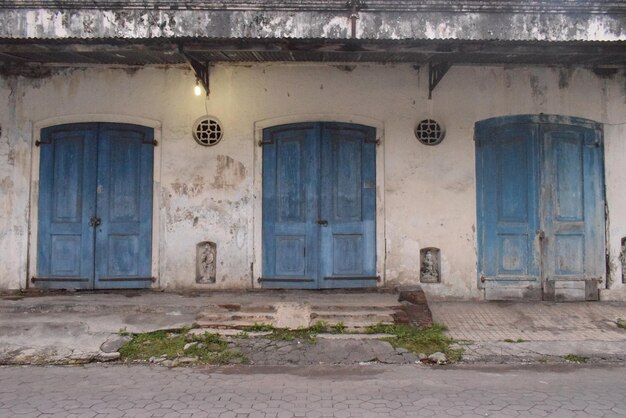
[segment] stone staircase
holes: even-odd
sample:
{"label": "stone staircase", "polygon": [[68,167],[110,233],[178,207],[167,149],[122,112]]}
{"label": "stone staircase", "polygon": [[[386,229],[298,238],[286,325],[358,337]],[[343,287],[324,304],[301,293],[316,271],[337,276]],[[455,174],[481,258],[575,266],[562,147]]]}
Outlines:
{"label": "stone staircase", "polygon": [[256,300],[249,298],[241,303],[238,302],[207,306],[196,318],[195,326],[205,328],[240,329],[257,325],[270,325],[280,328],[308,328],[317,322],[322,321],[332,326],[341,323],[349,330],[362,330],[375,324],[413,323],[419,325],[429,325],[432,321],[425,299],[421,296],[408,298],[401,292],[339,292],[331,293],[309,292],[292,292],[281,298],[268,299],[268,293]]}

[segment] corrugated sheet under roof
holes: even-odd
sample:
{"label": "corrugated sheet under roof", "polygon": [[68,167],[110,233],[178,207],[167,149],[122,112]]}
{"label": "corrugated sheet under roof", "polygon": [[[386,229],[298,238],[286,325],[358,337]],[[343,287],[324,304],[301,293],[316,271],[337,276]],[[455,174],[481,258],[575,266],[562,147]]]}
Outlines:
{"label": "corrugated sheet under roof", "polygon": [[202,62],[251,62],[255,63],[278,62],[410,63],[419,65],[429,62],[448,62],[462,64],[523,64],[596,66],[601,65],[626,65],[626,42],[527,42],[432,40],[392,41],[375,41],[357,40],[339,41],[313,39],[271,40],[247,39],[243,40],[186,38],[175,41],[156,40],[130,41],[125,39],[109,40],[58,40],[52,41],[0,40],[0,63],[7,65],[34,64],[86,65],[93,64],[126,65],[181,64],[190,59]]}

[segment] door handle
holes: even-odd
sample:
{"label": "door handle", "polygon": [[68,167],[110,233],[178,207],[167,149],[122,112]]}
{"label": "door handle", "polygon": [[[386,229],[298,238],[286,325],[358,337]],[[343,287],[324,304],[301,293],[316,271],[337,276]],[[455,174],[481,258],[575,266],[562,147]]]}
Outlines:
{"label": "door handle", "polygon": [[90,226],[95,227],[99,226],[101,223],[101,219],[95,216],[92,216],[90,219],[89,224]]}
{"label": "door handle", "polygon": [[328,225],[328,221],[327,220],[319,219],[318,221],[317,219],[317,224],[321,225],[322,226],[326,226]]}
{"label": "door handle", "polygon": [[542,230],[537,230],[536,232],[538,237],[540,241],[544,241],[545,239],[545,232]]}

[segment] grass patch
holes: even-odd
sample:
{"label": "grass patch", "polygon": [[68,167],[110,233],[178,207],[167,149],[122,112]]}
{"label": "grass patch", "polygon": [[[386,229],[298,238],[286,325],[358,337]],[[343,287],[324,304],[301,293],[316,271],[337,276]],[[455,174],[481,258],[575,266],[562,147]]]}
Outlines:
{"label": "grass patch", "polygon": [[346,327],[344,323],[343,322],[339,322],[332,326],[331,325],[332,332],[336,334],[344,334],[346,331]]}
{"label": "grass patch", "polygon": [[438,324],[434,324],[429,327],[415,327],[401,324],[395,325],[378,324],[373,326],[368,327],[366,331],[374,334],[378,333],[391,334],[394,336],[381,339],[387,341],[395,347],[401,347],[415,353],[423,353],[427,355],[437,352],[443,352],[448,358],[449,362],[458,362],[461,358],[463,352],[463,348],[451,348],[450,344],[458,342],[444,334],[445,326]]}
{"label": "grass patch", "polygon": [[527,342],[529,341],[521,338],[516,338],[518,339],[507,339],[503,340],[504,342],[511,343],[520,343]]}
{"label": "grass patch", "polygon": [[616,321],[617,327],[619,328],[626,329],[626,320],[619,318]]}
{"label": "grass patch", "polygon": [[308,328],[286,329],[288,328],[278,328],[268,324],[255,324],[252,326],[244,328],[242,333],[253,332],[272,332],[265,337],[274,340],[293,341],[305,341],[311,343],[315,343],[318,334],[323,333],[342,334],[346,332],[346,326],[341,322],[332,325],[324,321],[318,321]]}
{"label": "grass patch", "polygon": [[248,327],[244,327],[245,331],[252,332],[273,332],[276,328],[271,325],[267,324],[260,324],[256,323],[253,325]]}
{"label": "grass patch", "polygon": [[[226,363],[236,358],[240,362],[245,362],[245,358],[239,353],[228,350],[228,343],[218,335],[206,333],[202,335],[192,335],[187,333],[189,329],[183,329],[177,332],[159,331],[132,335],[132,339],[120,348],[121,359],[128,362],[137,361],[149,361],[152,357],[169,359],[170,360],[183,357],[197,358],[197,363],[210,364],[219,364]],[[184,346],[191,342],[186,351]]]}
{"label": "grass patch", "polygon": [[310,328],[288,329],[277,328],[271,334],[266,337],[273,340],[292,341],[304,341],[310,343],[315,343],[317,340],[317,334],[320,333],[315,331]]}
{"label": "grass patch", "polygon": [[569,353],[571,354],[568,354],[563,357],[567,362],[580,364],[585,363],[586,363],[588,359],[587,357],[579,356],[580,355]]}

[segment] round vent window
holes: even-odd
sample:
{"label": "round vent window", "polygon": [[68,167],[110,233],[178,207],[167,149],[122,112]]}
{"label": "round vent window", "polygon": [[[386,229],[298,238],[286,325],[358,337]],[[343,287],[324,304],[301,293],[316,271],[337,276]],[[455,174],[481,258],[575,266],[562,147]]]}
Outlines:
{"label": "round vent window", "polygon": [[444,138],[445,134],[445,130],[439,123],[434,120],[430,119],[427,119],[420,121],[415,130],[415,134],[420,143],[427,145],[436,145],[442,142]]}
{"label": "round vent window", "polygon": [[213,146],[220,142],[223,136],[223,129],[221,124],[218,119],[211,116],[204,116],[195,121],[193,135],[197,143],[204,146]]}

